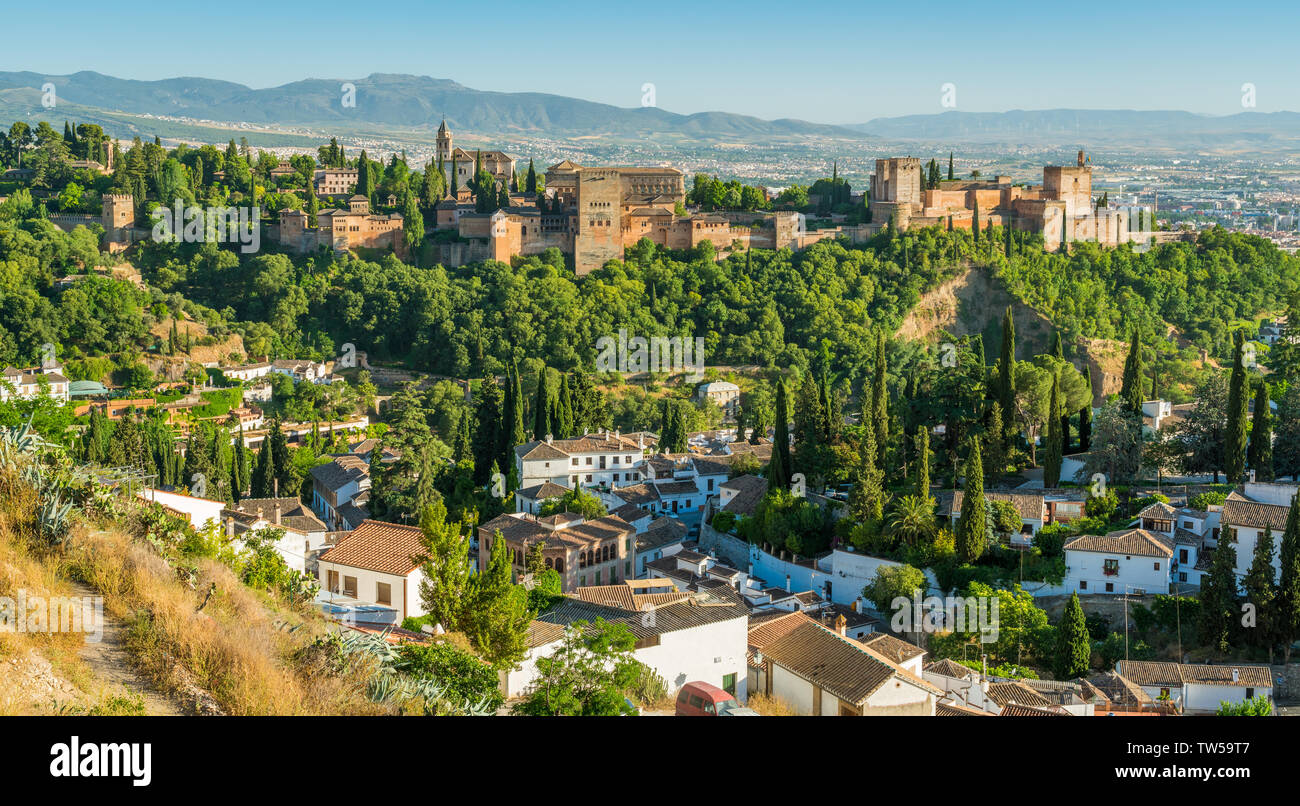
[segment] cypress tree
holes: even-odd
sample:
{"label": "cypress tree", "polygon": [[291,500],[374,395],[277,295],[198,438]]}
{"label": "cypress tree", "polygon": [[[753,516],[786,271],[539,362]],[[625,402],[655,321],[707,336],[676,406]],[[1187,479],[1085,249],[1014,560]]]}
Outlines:
{"label": "cypress tree", "polygon": [[966,479],[960,516],[955,537],[955,546],[958,559],[965,563],[973,563],[983,555],[988,545],[988,528],[987,505],[983,490],[983,472],[979,440],[972,437],[965,470]]}
{"label": "cypress tree", "polygon": [[953,154],[954,153],[950,152],[950,157],[948,166],[948,170],[947,179],[951,182],[954,178],[954,173]]}
{"label": "cypress tree", "polygon": [[1125,410],[1140,415],[1144,398],[1144,376],[1141,352],[1140,332],[1135,328],[1132,334],[1129,352],[1124,366],[1120,398]]}
{"label": "cypress tree", "polygon": [[525,190],[530,195],[536,194],[537,190],[537,177],[534,166],[534,162],[531,158],[530,160],[526,177]]}
{"label": "cypress tree", "polygon": [[1273,660],[1276,632],[1274,608],[1277,595],[1277,587],[1274,582],[1275,572],[1273,563],[1274,541],[1272,530],[1266,527],[1255,546],[1250,567],[1242,583],[1247,601],[1254,606],[1255,624],[1249,634],[1250,640],[1256,647],[1267,650],[1271,664]]}
{"label": "cypress tree", "polygon": [[872,393],[872,412],[876,446],[876,465],[883,470],[886,465],[889,429],[887,394],[887,372],[885,335],[882,333],[878,335]]}
{"label": "cypress tree", "polygon": [[931,499],[930,484],[930,460],[931,456],[929,432],[925,425],[918,425],[916,436],[917,471],[916,494],[927,499]]}
{"label": "cypress tree", "polygon": [[1200,596],[1201,607],[1198,628],[1200,641],[1222,655],[1229,650],[1232,623],[1239,611],[1237,606],[1236,549],[1235,535],[1230,534],[1231,530],[1225,529],[1214,552],[1210,570],[1203,578]]}
{"label": "cypress tree", "polygon": [[1073,593],[1066,606],[1057,634],[1057,643],[1054,670],[1058,679],[1071,679],[1085,674],[1090,670],[1091,644],[1084,614],[1077,593]]}
{"label": "cypress tree", "polygon": [[453,458],[456,463],[474,459],[471,444],[470,425],[471,413],[468,407],[465,407],[459,420],[457,436],[454,449]]}
{"label": "cypress tree", "polygon": [[504,405],[502,388],[492,376],[484,380],[480,390],[475,413],[476,425],[472,445],[475,464],[475,481],[479,484],[486,484],[491,476],[491,468],[498,464],[497,459],[503,438]]}
{"label": "cypress tree", "polygon": [[972,216],[972,234],[974,242],[978,244],[980,240],[980,212],[978,198],[976,198],[974,204]]}
{"label": "cypress tree", "polygon": [[1224,449],[1224,467],[1227,480],[1229,484],[1239,484],[1244,480],[1247,442],[1247,425],[1249,396],[1244,358],[1244,333],[1239,329],[1234,335],[1234,360],[1230,381],[1227,408],[1227,422]]}
{"label": "cypress tree", "polygon": [[539,373],[534,410],[534,417],[533,436],[534,440],[545,440],[547,434],[553,434],[552,425],[550,421],[551,403],[548,387],[548,379],[549,373],[547,368],[544,364]]}
{"label": "cypress tree", "polygon": [[1014,369],[1016,332],[1011,307],[1008,307],[1004,315],[997,392],[997,399],[1001,406],[1004,419],[1004,432],[1001,438],[1005,445],[1009,445],[1014,433],[1012,424],[1015,418],[1010,415],[1015,409]]}
{"label": "cypress tree", "polygon": [[1270,482],[1274,480],[1272,437],[1272,415],[1270,407],[1270,391],[1267,383],[1260,381],[1257,388],[1249,447],[1250,466],[1255,472],[1255,481]]}
{"label": "cypress tree", "polygon": [[788,487],[792,470],[789,442],[789,412],[787,394],[784,379],[778,379],[775,400],[775,411],[776,417],[774,439],[775,443],[768,475],[769,489],[784,488]]}
{"label": "cypress tree", "polygon": [[[1289,663],[1292,643],[1300,636],[1300,496],[1293,496],[1285,530],[1279,547],[1280,579],[1277,597],[1276,621],[1279,632],[1278,637],[1284,648],[1285,661]],[[1218,544],[1222,547],[1225,541],[1221,538]]]}
{"label": "cypress tree", "polygon": [[1003,431],[1003,418],[1001,406],[996,400],[990,404],[987,432],[989,436],[984,452],[985,476],[989,481],[994,483],[1002,476],[1006,469],[1006,454],[1003,446],[998,437]]}
{"label": "cypress tree", "polygon": [[1084,406],[1079,411],[1079,451],[1085,453],[1090,450],[1091,442],[1093,391],[1092,387],[1090,367],[1085,363],[1083,371],[1086,383],[1087,399]]}
{"label": "cypress tree", "polygon": [[1060,382],[1058,377],[1054,377],[1050,397],[1048,419],[1048,430],[1044,463],[1044,485],[1048,488],[1055,488],[1059,486],[1061,465],[1063,454],[1063,435],[1061,429],[1061,423]]}

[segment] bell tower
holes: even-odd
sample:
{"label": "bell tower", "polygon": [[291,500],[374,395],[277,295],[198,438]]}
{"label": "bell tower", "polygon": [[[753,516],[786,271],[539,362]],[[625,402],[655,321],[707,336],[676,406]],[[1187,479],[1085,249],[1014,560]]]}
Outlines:
{"label": "bell tower", "polygon": [[453,139],[444,119],[439,127],[436,138],[437,154],[445,163],[449,163],[452,158]]}

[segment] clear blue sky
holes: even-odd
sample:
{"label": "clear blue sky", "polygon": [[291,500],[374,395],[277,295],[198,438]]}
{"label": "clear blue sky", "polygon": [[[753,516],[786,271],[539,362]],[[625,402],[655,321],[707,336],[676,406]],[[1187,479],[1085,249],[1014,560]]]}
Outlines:
{"label": "clear blue sky", "polygon": [[[957,108],[964,111],[1059,108],[1178,109],[1215,114],[1240,113],[1243,83],[1257,86],[1257,111],[1300,110],[1300,3],[1263,0],[1247,3],[1161,2],[947,2],[724,2],[661,0],[646,5],[617,2],[420,2],[340,3],[329,0],[121,6],[65,0],[56,14],[34,2],[5,10],[6,43],[0,51],[0,70],[27,70],[55,75],[87,69],[135,80],[200,75],[264,88],[308,77],[347,79],[380,72],[426,74],[485,90],[551,92],[624,106],[640,105],[642,84],[655,83],[659,107],[680,113],[719,110],[770,118],[795,117],[827,123],[863,122],[875,117],[942,112],[940,85],[955,83]],[[508,31],[504,36],[468,31],[473,20]]]}

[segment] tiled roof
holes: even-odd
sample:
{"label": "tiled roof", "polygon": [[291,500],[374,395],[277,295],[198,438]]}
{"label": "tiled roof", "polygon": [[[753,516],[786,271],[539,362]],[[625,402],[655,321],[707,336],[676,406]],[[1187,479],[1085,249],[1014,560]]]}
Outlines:
{"label": "tiled roof", "polygon": [[1166,519],[1172,520],[1178,511],[1169,504],[1162,502],[1155,502],[1138,513],[1137,518]]}
{"label": "tiled roof", "polygon": [[[986,490],[984,494],[987,500],[1012,503],[1023,520],[1042,520],[1044,516],[1044,497],[1042,493],[1002,492]],[[950,516],[961,511],[961,505],[964,498],[964,491],[949,492],[938,494],[939,512],[940,516]]]}
{"label": "tiled roof", "polygon": [[745,474],[720,485],[721,489],[733,490],[737,491],[735,496],[721,509],[736,515],[747,516],[753,515],[762,499],[766,495],[768,485],[767,480],[753,475]]}
{"label": "tiled roof", "polygon": [[908,642],[882,632],[869,635],[860,639],[862,643],[896,663],[903,663],[926,653],[924,649]]}
{"label": "tiled roof", "polygon": [[311,532],[326,531],[327,527],[311,510],[298,499],[290,498],[241,499],[233,508],[244,513],[256,514],[260,509],[264,519],[273,520],[276,506],[280,507],[281,524],[302,532]]}
{"label": "tiled roof", "polygon": [[320,556],[320,561],[402,576],[406,576],[420,564],[413,558],[423,555],[422,531],[419,527],[394,524],[367,519],[354,530],[345,534],[340,541]]}
{"label": "tiled roof", "polygon": [[365,460],[359,456],[351,455],[335,457],[331,462],[314,466],[310,471],[314,481],[331,491],[337,491],[351,482],[366,478],[369,474],[369,467]]}
{"label": "tiled roof", "polygon": [[1118,554],[1133,556],[1170,557],[1174,553],[1170,539],[1156,533],[1140,529],[1113,532],[1104,536],[1090,535],[1082,535],[1067,542],[1064,546],[1065,550]]}
{"label": "tiled roof", "polygon": [[974,670],[948,658],[946,658],[932,662],[924,667],[923,671],[960,679],[977,673]]}
{"label": "tiled roof", "polygon": [[945,701],[936,702],[935,712],[935,716],[993,716],[990,713],[967,706]]}
{"label": "tiled roof", "polygon": [[898,678],[938,696],[943,695],[939,689],[903,669],[883,656],[858,642],[840,636],[813,621],[809,620],[796,626],[785,635],[771,642],[761,651],[766,658],[807,681],[821,687],[843,701],[856,705],[861,704],[891,679]]}
{"label": "tiled roof", "polygon": [[1057,707],[1037,707],[1016,703],[1011,703],[1003,707],[998,716],[1024,717],[1045,716],[1070,716],[1070,713]]}
{"label": "tiled roof", "polygon": [[[1171,662],[1142,661],[1120,661],[1118,673],[1139,686],[1179,686],[1189,683],[1261,688],[1270,688],[1274,685],[1271,671],[1265,666],[1237,665],[1185,664]],[[1233,681],[1233,671],[1238,673],[1237,682]]]}
{"label": "tiled roof", "polygon": [[1107,703],[1139,705],[1152,703],[1153,699],[1140,687],[1125,677],[1113,671],[1105,671],[1080,681],[1086,701],[1098,696]]}
{"label": "tiled roof", "polygon": [[[580,589],[540,616],[538,620],[560,625],[566,625],[579,620],[594,622],[597,618],[625,624],[639,640],[663,634],[745,617],[748,611],[742,600],[727,586],[707,591],[664,594],[633,594],[634,609],[616,605],[584,601]],[[612,594],[595,594],[612,601]]]}
{"label": "tiled roof", "polygon": [[786,635],[800,625],[813,622],[807,615],[799,611],[787,612],[775,610],[757,612],[749,617],[748,645],[762,651],[768,644]]}
{"label": "tiled roof", "polygon": [[550,481],[546,481],[540,484],[517,490],[516,495],[531,500],[542,500],[562,497],[567,494],[569,490],[561,486]]}
{"label": "tiled roof", "polygon": [[1224,502],[1221,520],[1225,526],[1238,526],[1251,527],[1259,529],[1270,528],[1277,534],[1285,531],[1289,508],[1284,506],[1263,503],[1254,501],[1233,491]]}
{"label": "tiled roof", "polygon": [[992,682],[988,687],[988,697],[998,705],[1004,707],[1012,703],[1023,705],[1040,706],[1050,705],[1050,701],[1033,689],[1018,681]]}

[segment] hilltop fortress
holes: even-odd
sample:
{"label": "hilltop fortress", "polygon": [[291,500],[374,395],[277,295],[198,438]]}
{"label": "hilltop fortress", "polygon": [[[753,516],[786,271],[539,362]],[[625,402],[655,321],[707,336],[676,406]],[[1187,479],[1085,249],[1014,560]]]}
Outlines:
{"label": "hilltop fortress", "polygon": [[872,222],[881,224],[892,220],[902,232],[912,227],[939,226],[970,231],[995,225],[1043,235],[1045,248],[1052,252],[1073,241],[1093,241],[1108,246],[1151,240],[1155,214],[1147,206],[1110,208],[1096,205],[1092,195],[1092,167],[1081,149],[1073,166],[1044,166],[1042,185],[1013,184],[1009,176],[996,176],[991,180],[940,180],[937,187],[924,188],[922,162],[914,157],[879,159],[871,179],[868,203]]}

